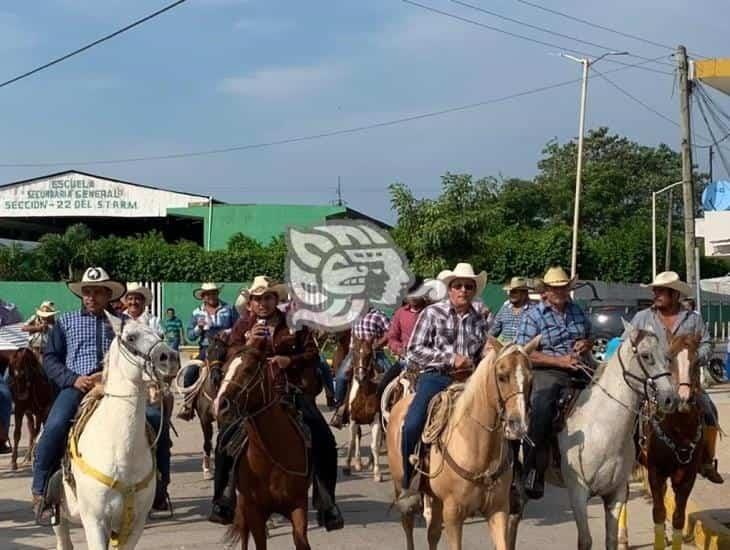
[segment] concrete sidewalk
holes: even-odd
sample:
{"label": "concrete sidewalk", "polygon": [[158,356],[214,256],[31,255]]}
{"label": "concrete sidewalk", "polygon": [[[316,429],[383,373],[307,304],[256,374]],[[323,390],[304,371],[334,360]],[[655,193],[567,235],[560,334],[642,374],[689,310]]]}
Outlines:
{"label": "concrete sidewalk", "polygon": [[[693,533],[695,547],[708,550],[721,549],[730,550],[730,382],[707,389],[719,411],[720,424],[726,436],[719,439],[717,449],[718,469],[725,479],[725,484],[721,485],[712,484],[703,478],[698,476],[687,506],[687,518],[686,534]],[[669,515],[674,511],[674,500],[671,488],[667,492],[666,502]]]}

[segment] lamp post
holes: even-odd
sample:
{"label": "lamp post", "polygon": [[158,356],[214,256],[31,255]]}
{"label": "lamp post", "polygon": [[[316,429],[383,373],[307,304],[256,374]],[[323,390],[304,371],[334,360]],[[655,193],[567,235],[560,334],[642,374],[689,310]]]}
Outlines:
{"label": "lamp post", "polygon": [[683,183],[681,180],[665,187],[657,191],[652,192],[652,271],[653,279],[655,279],[657,274],[656,233],[656,197],[660,194],[669,190]]}
{"label": "lamp post", "polygon": [[627,55],[629,52],[607,52],[593,60],[589,58],[579,58],[566,54],[562,54],[563,57],[582,64],[583,68],[582,79],[579,122],[579,131],[574,204],[574,212],[572,242],[571,257],[571,277],[575,277],[577,270],[577,260],[578,232],[580,212],[580,199],[582,180],[583,148],[588,77],[590,66],[596,63],[605,57],[615,55]]}

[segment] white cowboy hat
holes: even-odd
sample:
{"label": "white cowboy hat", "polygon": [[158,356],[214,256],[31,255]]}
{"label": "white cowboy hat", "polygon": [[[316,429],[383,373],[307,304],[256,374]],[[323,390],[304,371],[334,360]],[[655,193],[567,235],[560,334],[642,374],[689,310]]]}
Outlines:
{"label": "white cowboy hat", "polygon": [[112,294],[110,300],[116,300],[123,296],[126,290],[126,286],[122,283],[112,280],[104,269],[100,267],[89,267],[83,274],[81,281],[67,283],[67,286],[71,292],[80,297],[83,297],[82,290],[85,287],[102,287],[110,289]]}
{"label": "white cowboy hat", "polygon": [[141,295],[144,299],[147,306],[152,302],[152,294],[149,289],[138,282],[131,282],[127,284],[127,290],[125,296],[131,294],[137,294]]}
{"label": "white cowboy hat", "polygon": [[55,308],[55,304],[51,301],[44,301],[36,311],[36,315],[41,318],[49,318],[54,316],[60,312]]}
{"label": "white cowboy hat", "polygon": [[657,274],[654,280],[648,284],[643,284],[640,286],[647,288],[653,288],[660,287],[669,288],[678,291],[683,296],[692,296],[692,287],[680,279],[679,275],[673,271],[667,271]]}
{"label": "white cowboy hat", "polygon": [[512,277],[509,283],[502,288],[506,291],[509,292],[513,290],[529,290],[529,285],[527,279],[528,278],[517,276],[516,277]]}
{"label": "white cowboy hat", "polygon": [[245,314],[247,307],[248,297],[245,289],[241,289],[241,290],[237,296],[234,306],[241,317]]}
{"label": "white cowboy hat", "polygon": [[472,265],[468,263],[458,263],[452,272],[452,270],[445,270],[439,273],[438,278],[441,281],[448,287],[453,280],[458,279],[470,279],[474,281],[476,285],[476,291],[475,296],[480,296],[485,288],[487,280],[487,275],[485,271],[475,274]]}
{"label": "white cowboy hat", "polygon": [[203,294],[210,291],[218,291],[222,290],[223,286],[212,282],[204,282],[200,288],[196,289],[193,293],[194,297],[198,300],[202,300]]}
{"label": "white cowboy hat", "polygon": [[288,296],[288,290],[287,285],[278,282],[267,276],[260,275],[255,277],[249,289],[245,290],[243,293],[247,300],[249,296],[260,296],[269,293],[273,293],[277,294],[279,301],[285,301]]}
{"label": "white cowboy hat", "polygon": [[542,285],[552,287],[563,287],[568,286],[572,288],[576,281],[576,277],[571,278],[562,267],[556,266],[558,267],[552,267],[548,269],[541,281]]}

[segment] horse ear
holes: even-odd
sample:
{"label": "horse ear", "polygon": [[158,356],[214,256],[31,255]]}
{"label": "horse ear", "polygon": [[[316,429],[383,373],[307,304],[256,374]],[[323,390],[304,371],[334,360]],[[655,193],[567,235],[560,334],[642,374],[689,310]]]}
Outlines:
{"label": "horse ear", "polygon": [[503,349],[503,344],[496,338],[492,335],[488,335],[487,340],[487,344],[486,348],[489,349],[489,348],[493,349],[497,352],[501,351],[502,347]]}
{"label": "horse ear", "polygon": [[121,319],[111,314],[107,311],[104,312],[116,336],[120,336],[122,331],[122,326],[123,324]]}
{"label": "horse ear", "polygon": [[541,339],[542,334],[538,334],[528,342],[525,346],[524,350],[528,355],[537,350],[539,346]]}

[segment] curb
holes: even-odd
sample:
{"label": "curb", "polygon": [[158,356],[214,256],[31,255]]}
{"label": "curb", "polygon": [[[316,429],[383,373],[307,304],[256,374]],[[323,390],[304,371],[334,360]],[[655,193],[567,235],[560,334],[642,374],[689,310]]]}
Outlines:
{"label": "curb", "polygon": [[[691,498],[687,501],[684,535],[685,541],[694,543],[695,547],[702,550],[730,550],[730,529],[714,517],[709,511],[700,509],[696,501]],[[664,501],[667,512],[667,518],[671,518],[676,507],[673,490],[670,483],[668,485]],[[641,483],[646,494],[651,500],[651,493],[647,479],[646,470],[642,465],[641,470]]]}

